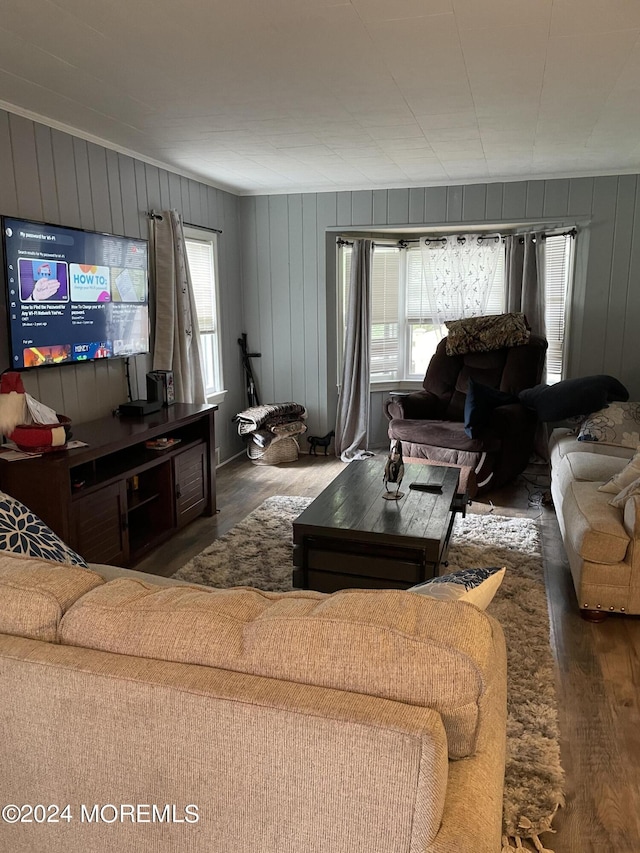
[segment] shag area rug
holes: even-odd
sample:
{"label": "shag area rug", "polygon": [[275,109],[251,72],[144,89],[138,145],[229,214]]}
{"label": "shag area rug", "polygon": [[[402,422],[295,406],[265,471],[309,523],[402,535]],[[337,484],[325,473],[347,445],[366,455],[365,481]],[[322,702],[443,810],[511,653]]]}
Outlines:
{"label": "shag area rug", "polygon": [[[564,778],[560,757],[553,656],[549,645],[549,624],[538,526],[532,519],[468,514],[465,519],[457,515],[449,551],[447,572],[470,567],[507,566],[505,578],[488,610],[502,625],[506,638],[508,661],[508,700],[507,755],[505,774],[503,853],[513,849],[547,851],[538,836],[551,830],[552,817],[564,802],[563,790]],[[230,531],[181,568],[173,577],[214,587],[251,586],[270,591],[286,591],[292,589],[292,521],[312,502],[309,498],[276,496],[266,501]]]}

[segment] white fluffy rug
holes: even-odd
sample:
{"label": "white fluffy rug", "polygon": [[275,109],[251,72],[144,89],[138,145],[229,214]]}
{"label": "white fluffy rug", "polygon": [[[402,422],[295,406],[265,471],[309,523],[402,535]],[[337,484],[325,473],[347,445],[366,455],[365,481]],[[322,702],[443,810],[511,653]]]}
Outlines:
{"label": "white fluffy rug", "polygon": [[[442,573],[472,567],[507,566],[505,578],[488,612],[500,621],[506,635],[508,660],[508,722],[504,804],[505,850],[511,839],[536,839],[537,843],[528,849],[542,849],[538,835],[551,829],[551,821],[558,807],[563,804],[563,773],[560,763],[555,686],[554,662],[549,644],[549,624],[538,528],[532,519],[469,514],[464,518],[457,516],[448,557],[449,565]],[[239,524],[180,569],[173,577],[214,587],[253,586],[265,590],[282,591],[291,589],[292,559],[292,521],[312,501],[308,498],[276,496],[266,501]]]}

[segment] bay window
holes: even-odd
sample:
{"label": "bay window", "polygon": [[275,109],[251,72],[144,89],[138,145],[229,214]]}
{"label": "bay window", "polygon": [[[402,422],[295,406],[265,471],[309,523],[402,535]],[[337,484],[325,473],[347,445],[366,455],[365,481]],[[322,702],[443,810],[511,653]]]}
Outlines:
{"label": "bay window", "polygon": [[[424,260],[419,241],[404,247],[376,243],[373,254],[371,294],[371,358],[370,383],[393,383],[422,380],[430,360],[439,342],[446,334],[446,326],[438,317],[433,305],[433,290],[424,277],[433,274]],[[546,239],[544,280],[545,286],[545,318],[549,347],[547,359],[548,383],[559,381],[563,375],[563,361],[566,301],[572,270],[573,240],[569,235],[549,235]],[[503,243],[494,246],[487,286],[482,297],[482,311],[473,313],[498,314],[506,311],[505,253]],[[343,243],[339,249],[338,279],[339,311],[343,334],[346,326],[351,263],[351,246]],[[469,274],[468,288],[477,287],[477,275]],[[446,264],[437,274],[446,276]],[[488,235],[486,241],[500,239]]]}

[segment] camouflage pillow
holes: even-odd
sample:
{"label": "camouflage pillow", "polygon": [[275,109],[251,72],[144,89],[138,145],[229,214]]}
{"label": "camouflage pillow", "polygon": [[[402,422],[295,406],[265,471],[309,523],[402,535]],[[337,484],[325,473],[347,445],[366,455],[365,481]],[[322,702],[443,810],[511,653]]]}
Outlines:
{"label": "camouflage pillow", "polygon": [[508,313],[504,314],[483,316],[445,322],[448,332],[446,340],[446,355],[460,355],[470,352],[485,352],[528,343],[530,338],[530,331],[527,326],[525,315],[521,313]]}

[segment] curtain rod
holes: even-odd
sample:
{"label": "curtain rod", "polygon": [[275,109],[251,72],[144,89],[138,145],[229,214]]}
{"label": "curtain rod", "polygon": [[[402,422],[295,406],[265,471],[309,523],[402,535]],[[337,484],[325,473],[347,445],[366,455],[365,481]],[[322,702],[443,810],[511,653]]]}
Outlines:
{"label": "curtain rod", "polygon": [[[193,223],[183,221],[183,225],[187,227],[198,228],[220,234],[224,234],[223,233],[222,229],[215,228],[207,226],[204,226]],[[163,216],[152,209],[146,212],[147,218],[154,220],[162,220]]]}
{"label": "curtain rod", "polygon": [[[406,240],[399,240],[395,242],[379,243],[372,241],[374,246],[391,247],[406,248],[409,243],[419,242],[419,237],[414,239]],[[345,240],[339,237],[336,241],[336,244],[340,246],[345,245],[353,246],[353,241]]]}
{"label": "curtain rod", "polygon": [[[420,239],[424,239],[426,243],[439,242],[445,242],[449,238],[444,237],[433,237],[415,238],[407,240],[403,239],[399,240],[395,245],[399,248],[406,248],[409,243],[420,242]],[[554,236],[569,236],[573,238],[577,237],[577,229],[573,228],[567,231],[558,233],[554,232],[548,233],[545,232],[540,235],[542,239]],[[492,239],[497,240],[501,239],[504,243],[505,236],[491,235],[484,236],[480,235],[477,239],[481,241]],[[349,241],[339,237],[336,241],[337,246],[353,246],[353,241]],[[464,235],[458,235],[456,240],[460,243],[464,243],[466,239]],[[395,244],[373,242],[374,246],[392,246]],[[523,234],[513,234],[512,236],[523,238]]]}

